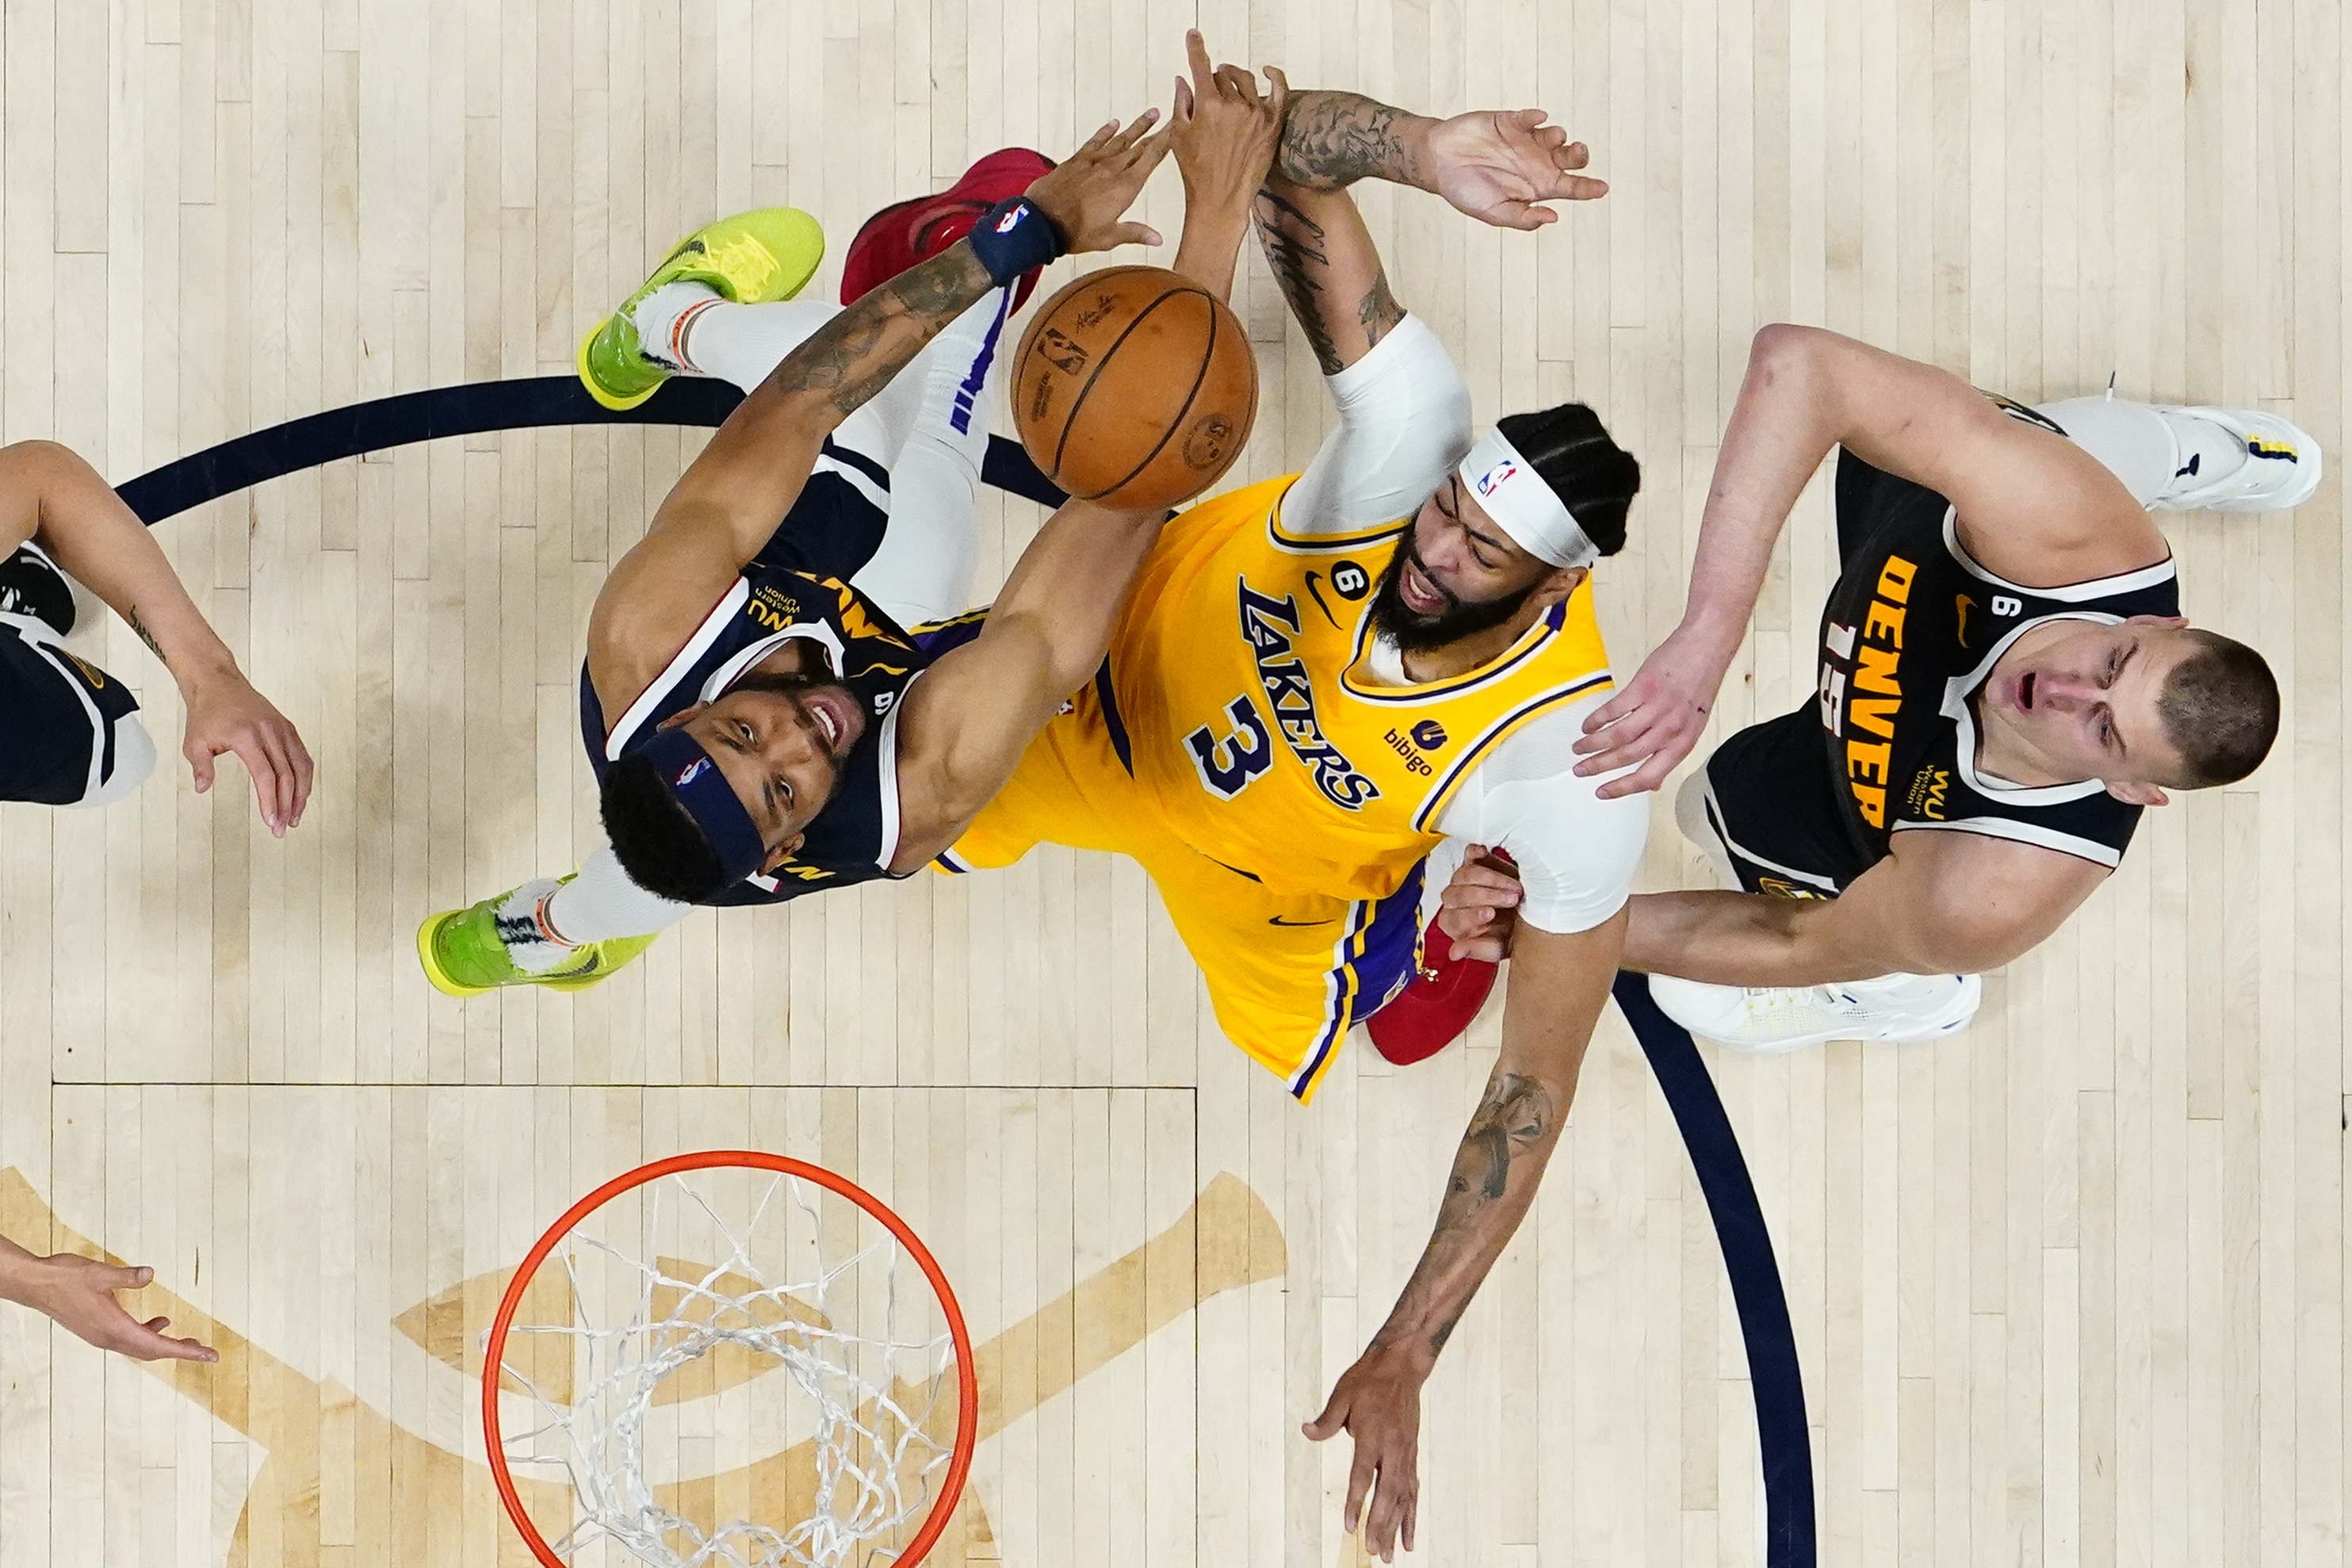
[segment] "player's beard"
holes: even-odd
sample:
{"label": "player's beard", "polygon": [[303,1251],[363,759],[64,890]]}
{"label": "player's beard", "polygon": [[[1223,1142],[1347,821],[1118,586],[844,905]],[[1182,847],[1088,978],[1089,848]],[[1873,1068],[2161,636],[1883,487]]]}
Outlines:
{"label": "player's beard", "polygon": [[[1412,529],[1408,529],[1377,585],[1369,616],[1374,631],[1406,654],[1430,652],[1507,622],[1518,613],[1543,579],[1492,600],[1463,601],[1436,580],[1419,555]],[[1402,597],[1401,576],[1408,561],[1419,568],[1424,580],[1444,601],[1444,607],[1432,616],[1413,611]]]}

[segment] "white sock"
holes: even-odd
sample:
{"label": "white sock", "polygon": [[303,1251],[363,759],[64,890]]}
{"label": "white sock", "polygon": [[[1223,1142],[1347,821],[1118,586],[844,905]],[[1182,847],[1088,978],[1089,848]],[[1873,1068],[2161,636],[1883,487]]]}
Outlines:
{"label": "white sock", "polygon": [[712,288],[699,281],[679,280],[659,287],[639,302],[631,318],[638,331],[641,348],[649,357],[681,369],[693,370],[697,368],[686,355],[687,330],[700,312],[699,309],[723,300]]}
{"label": "white sock", "polygon": [[656,934],[683,921],[692,910],[692,905],[673,901],[640,888],[631,879],[609,847],[601,847],[584,860],[577,876],[555,890],[547,901],[543,921],[550,938],[567,952],[577,946],[616,938]]}
{"label": "white sock", "polygon": [[557,879],[541,878],[526,882],[505,897],[494,912],[495,928],[509,959],[520,972],[545,974],[573,955],[576,947],[555,937],[544,920],[546,905],[558,888]]}
{"label": "white sock", "polygon": [[[705,300],[681,300],[674,309],[679,313],[677,334],[683,341],[678,352],[690,354],[690,361],[679,361],[685,368],[733,383],[747,393],[756,389],[786,355],[843,309],[819,300],[799,300],[747,305],[712,298]],[[689,285],[672,285],[648,296],[646,306],[675,289]]]}

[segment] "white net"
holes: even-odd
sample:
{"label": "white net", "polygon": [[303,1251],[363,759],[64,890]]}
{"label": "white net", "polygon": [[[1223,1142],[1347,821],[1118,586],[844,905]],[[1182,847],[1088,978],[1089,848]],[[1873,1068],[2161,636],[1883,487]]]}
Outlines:
{"label": "white net", "polygon": [[959,1401],[953,1342],[937,1290],[889,1229],[858,1205],[817,1184],[763,1169],[729,1165],[667,1175],[616,1196],[581,1220],[535,1271],[501,1352],[502,1390],[530,1401],[527,1423],[501,1415],[504,1454],[534,1521],[561,1561],[582,1568],[638,1561],[666,1568],[836,1568],[896,1563],[930,1510],[951,1458]]}

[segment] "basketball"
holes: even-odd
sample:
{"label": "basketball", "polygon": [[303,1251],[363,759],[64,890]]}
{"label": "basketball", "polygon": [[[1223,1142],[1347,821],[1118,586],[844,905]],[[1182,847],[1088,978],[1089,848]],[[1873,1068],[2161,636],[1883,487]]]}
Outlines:
{"label": "basketball", "polygon": [[1041,307],[1021,340],[1013,364],[1012,395],[1019,437],[1039,468],[1071,497],[1121,508],[1164,509],[1199,495],[1225,472],[1249,437],[1258,399],[1255,361],[1239,319],[1213,295],[1171,270],[1129,265],[1095,271],[1063,288]]}

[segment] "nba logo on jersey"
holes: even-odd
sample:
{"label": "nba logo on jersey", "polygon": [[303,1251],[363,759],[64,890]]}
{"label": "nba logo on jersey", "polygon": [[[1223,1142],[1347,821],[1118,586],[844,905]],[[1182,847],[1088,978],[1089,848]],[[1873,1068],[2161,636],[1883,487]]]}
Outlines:
{"label": "nba logo on jersey", "polygon": [[1506,458],[1479,477],[1475,487],[1482,498],[1490,497],[1498,487],[1518,472],[1516,462],[1509,458]]}
{"label": "nba logo on jersey", "polygon": [[675,787],[682,789],[712,765],[709,757],[695,759],[676,777]]}

